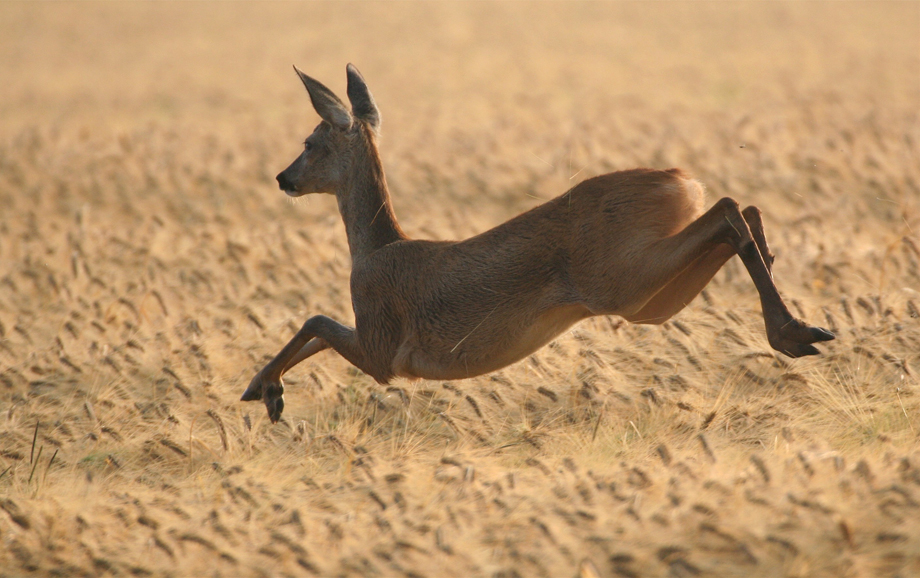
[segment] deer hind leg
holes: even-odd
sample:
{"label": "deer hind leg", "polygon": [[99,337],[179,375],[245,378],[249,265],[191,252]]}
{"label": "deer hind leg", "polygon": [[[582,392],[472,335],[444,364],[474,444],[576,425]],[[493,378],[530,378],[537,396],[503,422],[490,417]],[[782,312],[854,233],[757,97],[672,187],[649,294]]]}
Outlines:
{"label": "deer hind leg", "polygon": [[[692,263],[659,291],[636,313],[625,317],[629,322],[640,324],[660,324],[669,319],[688,305],[705,287],[728,260],[736,254],[732,246],[724,243],[718,245]],[[768,246],[763,228],[760,210],[754,206],[749,206],[741,212],[767,268],[772,273],[772,265],[774,257]]]}
{"label": "deer hind leg", "polygon": [[355,330],[326,317],[322,315],[311,317],[277,355],[261,370],[254,377],[241,397],[241,401],[253,401],[261,399],[265,404],[272,423],[279,421],[284,406],[283,395],[284,391],[282,375],[296,364],[317,353],[331,347],[352,364],[365,371],[365,356],[357,344]]}
{"label": "deer hind leg", "polygon": [[769,248],[764,231],[760,209],[752,205],[744,209],[741,213],[749,228],[766,267],[772,278],[772,267],[775,257]]}
{"label": "deer hind leg", "polygon": [[772,265],[775,258],[768,246],[763,227],[760,209],[750,205],[741,214],[754,242],[744,244],[736,249],[759,292],[764,316],[768,339],[773,348],[792,357],[818,354],[819,350],[810,344],[835,339],[834,334],[825,329],[811,326],[792,316],[779,294],[772,277]]}
{"label": "deer hind leg", "polygon": [[736,253],[730,245],[724,244],[719,244],[710,251],[694,261],[652,297],[638,312],[624,316],[627,321],[638,324],[661,324],[686,307],[702,290],[711,280],[718,271]]}
{"label": "deer hind leg", "polygon": [[768,262],[772,265],[772,257],[764,235],[759,212],[755,207],[749,207],[743,214],[734,200],[724,197],[706,213],[677,234],[654,243],[642,254],[644,265],[631,271],[634,295],[652,295],[635,310],[623,316],[636,322],[661,322],[683,308],[705,285],[731,254],[739,254],[759,293],[769,342],[777,350],[794,357],[820,353],[811,343],[833,339],[833,334],[826,330],[808,325],[792,316],[776,289]]}

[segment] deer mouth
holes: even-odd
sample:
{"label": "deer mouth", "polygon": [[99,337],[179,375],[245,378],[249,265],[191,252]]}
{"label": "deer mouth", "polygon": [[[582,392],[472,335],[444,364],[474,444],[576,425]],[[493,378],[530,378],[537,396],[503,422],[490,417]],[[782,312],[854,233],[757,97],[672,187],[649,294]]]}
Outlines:
{"label": "deer mouth", "polygon": [[304,193],[297,190],[293,183],[285,182],[280,184],[279,189],[284,192],[286,196],[293,197],[298,197],[303,195]]}

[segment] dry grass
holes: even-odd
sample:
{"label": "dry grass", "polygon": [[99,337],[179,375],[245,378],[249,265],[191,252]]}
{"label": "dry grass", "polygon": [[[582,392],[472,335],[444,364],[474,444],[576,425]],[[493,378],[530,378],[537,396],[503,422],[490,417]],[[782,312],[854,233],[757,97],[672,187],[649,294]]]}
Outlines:
{"label": "dry grass", "polygon": [[[920,575],[920,382],[920,48],[918,3],[390,4],[3,4],[0,17],[0,367],[0,575],[90,575],[897,576]],[[401,223],[413,237],[458,238],[486,229],[591,175],[638,165],[686,167],[707,184],[712,200],[726,194],[763,207],[781,289],[802,316],[839,334],[822,357],[791,361],[767,348],[754,287],[738,263],[731,262],[698,300],[663,327],[630,326],[605,317],[584,322],[530,358],[497,374],[460,382],[398,382],[384,389],[333,354],[324,353],[289,374],[284,421],[272,426],[261,406],[236,401],[251,376],[312,313],[350,321],[345,233],[330,197],[287,203],[271,182],[316,120],[290,65],[295,63],[342,93],[348,60],[361,67],[384,113],[383,153]]]}

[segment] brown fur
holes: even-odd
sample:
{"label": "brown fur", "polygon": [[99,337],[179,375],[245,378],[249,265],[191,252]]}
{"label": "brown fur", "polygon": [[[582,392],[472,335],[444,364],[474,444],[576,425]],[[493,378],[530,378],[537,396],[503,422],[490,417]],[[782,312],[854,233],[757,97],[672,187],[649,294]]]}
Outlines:
{"label": "brown fur", "polygon": [[276,357],[251,382],[242,400],[263,399],[274,422],[283,410],[283,373],[307,357],[330,347],[382,384],[394,378],[459,379],[494,371],[527,356],[573,324],[589,316],[617,314],[635,323],[661,323],[678,312],[697,295],[728,258],[738,253],[760,292],[768,338],[773,347],[791,356],[818,354],[812,343],[834,338],[828,331],[809,326],[792,317],[775,288],[771,274],[772,256],[766,241],[758,209],[750,207],[741,212],[736,202],[725,197],[703,214],[704,196],[702,185],[678,170],[635,169],[598,176],[584,181],[561,196],[467,240],[452,242],[408,240],[395,219],[376,142],[381,117],[361,75],[349,64],[348,84],[351,112],[328,88],[298,71],[323,122],[306,141],[307,149],[278,177],[279,185],[290,195],[324,192],[335,194],[344,221],[353,263],[351,290],[356,326],[353,330],[323,316],[312,317]]}

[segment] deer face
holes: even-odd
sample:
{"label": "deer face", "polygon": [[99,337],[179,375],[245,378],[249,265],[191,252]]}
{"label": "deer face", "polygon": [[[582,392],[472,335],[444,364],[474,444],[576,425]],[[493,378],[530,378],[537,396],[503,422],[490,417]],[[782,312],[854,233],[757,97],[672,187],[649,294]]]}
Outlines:
{"label": "deer face", "polygon": [[311,135],[305,140],[303,152],[283,171],[276,177],[280,188],[289,196],[295,197],[313,193],[335,193],[343,179],[345,173],[351,165],[350,152],[347,142],[349,138],[345,131],[337,129],[324,121],[318,125]]}
{"label": "deer face", "polygon": [[348,84],[348,94],[353,110],[348,110],[341,100],[325,86],[295,68],[307,90],[315,110],[323,120],[304,142],[304,150],[293,163],[276,177],[280,188],[288,195],[294,197],[312,193],[338,193],[351,172],[363,140],[358,124],[363,123],[375,132],[379,130],[380,120],[379,112],[363,78],[354,66],[349,64],[347,68]]}

